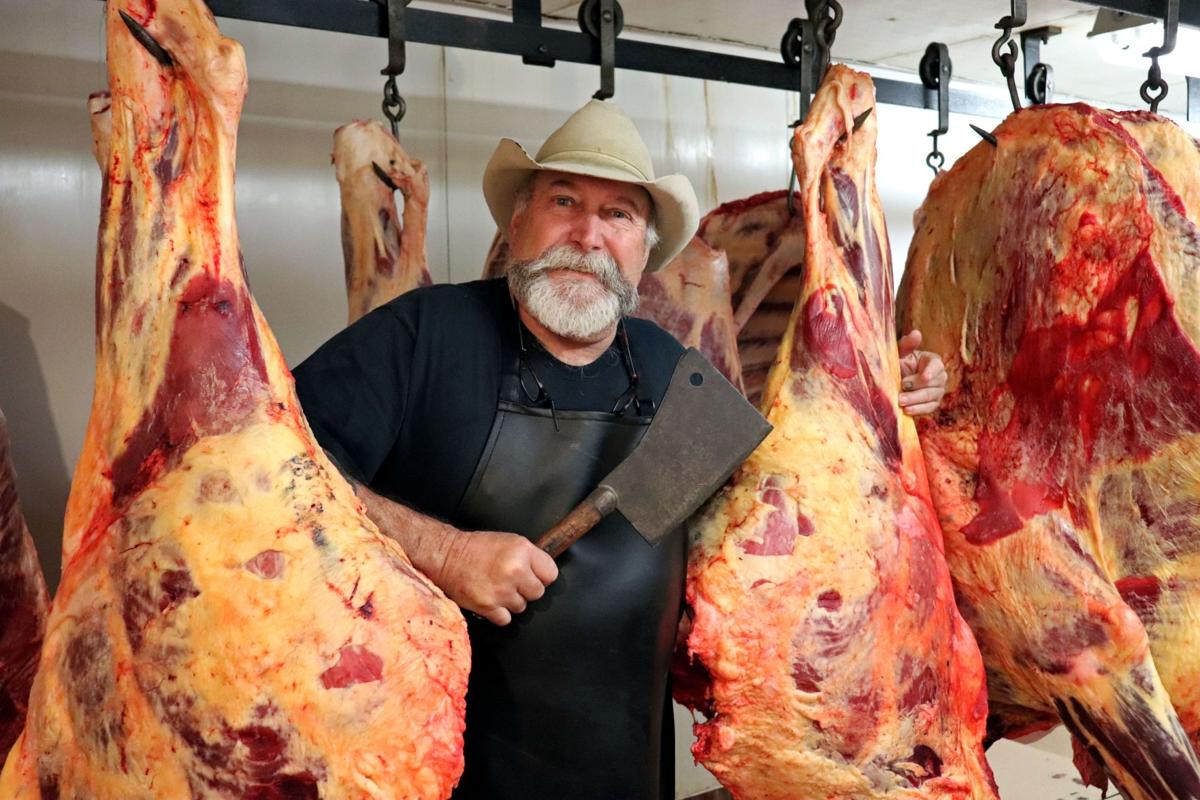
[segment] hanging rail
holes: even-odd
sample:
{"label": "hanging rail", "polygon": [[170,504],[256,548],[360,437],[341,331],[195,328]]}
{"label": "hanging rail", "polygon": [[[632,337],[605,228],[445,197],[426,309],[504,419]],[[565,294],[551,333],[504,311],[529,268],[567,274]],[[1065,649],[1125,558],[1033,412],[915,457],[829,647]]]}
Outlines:
{"label": "hanging rail", "polygon": [[[550,66],[559,61],[597,65],[601,64],[600,43],[584,32],[544,26],[534,20],[538,2],[515,0],[513,22],[410,7],[406,9],[406,41],[521,56],[526,63]],[[770,60],[719,53],[617,37],[615,51],[617,68],[793,91],[797,88],[797,67]],[[217,17],[387,38],[387,17],[384,8],[367,0],[205,0]],[[972,89],[951,88],[951,104],[955,113],[1001,118],[1010,110],[1000,95]],[[929,109],[925,89],[920,83],[875,77],[877,102]]]}
{"label": "hanging rail", "polygon": [[[601,65],[600,42],[584,32],[542,26],[538,0],[513,0],[513,22],[410,7],[406,9],[406,41],[521,56],[526,63],[552,65],[556,61]],[[620,68],[791,91],[797,90],[797,67],[770,60],[731,55],[617,37],[615,44],[615,67]],[[387,38],[387,9],[366,0],[205,0],[215,16],[383,38]],[[950,106],[954,112],[1003,119],[1011,110],[1011,105],[998,93],[951,87]],[[932,109],[930,96],[921,83],[874,77],[878,103]],[[1084,2],[1153,17],[1160,17],[1162,0],[1082,0]],[[1200,3],[1186,3],[1180,13],[1180,23],[1200,27]]]}

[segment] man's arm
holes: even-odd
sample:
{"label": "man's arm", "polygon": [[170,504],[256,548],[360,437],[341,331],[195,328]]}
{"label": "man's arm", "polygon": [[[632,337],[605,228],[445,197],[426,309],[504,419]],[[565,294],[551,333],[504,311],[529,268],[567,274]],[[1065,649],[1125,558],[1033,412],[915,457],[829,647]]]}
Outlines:
{"label": "man's arm", "polygon": [[479,615],[498,625],[506,625],[531,602],[543,596],[546,587],[557,578],[558,568],[553,559],[529,540],[517,534],[487,531],[465,532],[376,493],[361,483],[348,478],[371,519],[383,534],[398,542],[414,565],[461,607]]}
{"label": "man's arm", "polygon": [[521,613],[528,602],[542,596],[545,586],[557,577],[555,561],[523,537],[505,533],[466,533],[371,491],[368,486],[394,446],[404,420],[415,337],[416,305],[401,298],[401,303],[373,311],[331,339],[294,371],[297,391],[312,430],[337,469],[348,479],[365,507],[368,515],[382,532],[399,543],[414,564],[460,606],[501,625],[509,623],[513,613]]}

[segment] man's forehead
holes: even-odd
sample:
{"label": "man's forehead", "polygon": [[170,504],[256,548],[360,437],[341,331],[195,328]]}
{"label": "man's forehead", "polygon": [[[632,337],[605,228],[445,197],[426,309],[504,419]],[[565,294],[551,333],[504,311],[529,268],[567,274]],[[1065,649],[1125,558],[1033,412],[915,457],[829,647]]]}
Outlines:
{"label": "man's forehead", "polygon": [[650,209],[652,202],[649,194],[644,188],[627,182],[589,176],[581,176],[562,172],[544,171],[537,174],[539,185],[547,189],[556,188],[579,190],[588,187],[600,188],[613,193],[615,197],[622,199],[644,212]]}

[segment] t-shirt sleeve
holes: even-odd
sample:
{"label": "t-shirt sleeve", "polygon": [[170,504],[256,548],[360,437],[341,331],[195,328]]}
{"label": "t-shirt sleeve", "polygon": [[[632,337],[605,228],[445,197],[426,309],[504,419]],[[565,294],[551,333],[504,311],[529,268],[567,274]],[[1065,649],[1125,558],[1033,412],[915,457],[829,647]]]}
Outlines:
{"label": "t-shirt sleeve", "polygon": [[293,371],[300,403],[318,442],[350,476],[369,485],[390,453],[404,424],[416,335],[415,304],[396,302],[373,311],[330,339]]}

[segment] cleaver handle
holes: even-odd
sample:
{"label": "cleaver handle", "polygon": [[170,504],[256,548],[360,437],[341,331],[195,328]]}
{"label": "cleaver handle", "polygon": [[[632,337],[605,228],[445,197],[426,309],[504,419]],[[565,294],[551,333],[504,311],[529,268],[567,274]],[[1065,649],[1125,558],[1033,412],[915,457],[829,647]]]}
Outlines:
{"label": "cleaver handle", "polygon": [[556,558],[616,508],[618,499],[616,491],[605,485],[601,485],[584,499],[580,504],[558,523],[537,540],[536,545],[552,556]]}

